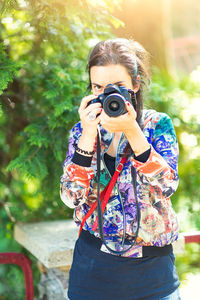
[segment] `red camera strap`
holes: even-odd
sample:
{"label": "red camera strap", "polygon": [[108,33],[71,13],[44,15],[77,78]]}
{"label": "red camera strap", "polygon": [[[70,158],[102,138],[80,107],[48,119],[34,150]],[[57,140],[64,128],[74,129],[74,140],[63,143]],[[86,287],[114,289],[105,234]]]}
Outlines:
{"label": "red camera strap", "polygon": [[[122,170],[125,163],[127,159],[127,157],[123,157],[118,165],[114,174],[108,184],[105,188],[100,194],[100,198],[102,211],[103,213],[105,209],[111,193],[118,177]],[[96,200],[82,221],[79,232],[79,236],[80,234],[82,229],[86,221],[91,215],[97,207],[97,200]],[[98,217],[96,217],[96,219],[93,225],[92,230],[93,231],[95,231],[98,225]]]}

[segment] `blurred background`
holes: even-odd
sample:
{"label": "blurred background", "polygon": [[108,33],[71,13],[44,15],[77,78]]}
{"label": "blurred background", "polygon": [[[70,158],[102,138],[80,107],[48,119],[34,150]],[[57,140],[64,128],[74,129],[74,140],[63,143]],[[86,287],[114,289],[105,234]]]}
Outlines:
{"label": "blurred background", "polygon": [[[35,295],[40,275],[36,265],[36,259],[16,242],[13,237],[13,227],[18,222],[38,222],[48,220],[60,220],[72,217],[72,211],[63,204],[59,197],[59,180],[62,173],[62,166],[67,148],[69,130],[78,120],[78,106],[87,89],[88,79],[85,69],[89,49],[100,40],[115,36],[137,39],[151,54],[152,76],[151,87],[144,106],[168,113],[173,121],[179,142],[180,151],[179,166],[180,183],[177,191],[171,199],[178,216],[181,232],[200,230],[200,117],[200,0],[58,0],[9,0],[5,1],[1,0],[0,5],[0,164],[0,252],[14,251],[23,253],[30,257],[34,274]],[[176,264],[182,284],[181,288],[182,300],[198,299],[200,271],[200,244],[187,244],[184,254],[176,256]],[[23,299],[24,292],[23,275],[17,267],[0,264],[0,300],[14,300]]]}

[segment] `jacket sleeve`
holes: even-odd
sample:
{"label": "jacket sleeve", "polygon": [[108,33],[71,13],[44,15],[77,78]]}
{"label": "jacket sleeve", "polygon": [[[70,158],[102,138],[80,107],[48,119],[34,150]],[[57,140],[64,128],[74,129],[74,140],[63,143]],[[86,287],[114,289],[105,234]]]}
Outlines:
{"label": "jacket sleeve", "polygon": [[151,145],[151,152],[148,160],[144,163],[138,161],[132,157],[131,160],[133,165],[136,169],[144,185],[145,184],[149,184],[154,187],[161,192],[164,197],[170,197],[174,193],[177,188],[178,184],[178,153],[179,153],[177,140],[174,128],[171,120],[167,114],[161,113],[155,113],[145,127],[144,132],[147,137],[147,139]]}
{"label": "jacket sleeve", "polygon": [[80,122],[74,126],[70,132],[69,140],[68,149],[66,156],[66,160],[64,161],[63,168],[63,174],[60,180],[60,195],[61,199],[68,207],[73,208],[83,204],[86,200],[91,187],[91,181],[94,175],[93,168],[89,167],[85,167],[77,164],[72,161],[74,156],[75,151],[75,147],[78,143],[79,139],[81,135],[81,131]]}

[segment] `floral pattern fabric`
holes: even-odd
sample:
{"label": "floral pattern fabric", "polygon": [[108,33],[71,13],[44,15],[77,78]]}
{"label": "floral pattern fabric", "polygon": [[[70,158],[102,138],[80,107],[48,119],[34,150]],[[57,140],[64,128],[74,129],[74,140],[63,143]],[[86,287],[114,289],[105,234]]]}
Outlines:
{"label": "floral pattern fabric", "polygon": [[[178,237],[178,227],[177,218],[172,206],[170,198],[177,188],[178,184],[178,172],[177,168],[178,154],[178,146],[174,128],[171,120],[168,115],[151,110],[147,110],[143,112],[144,124],[143,132],[151,147],[151,151],[150,156],[145,163],[139,162],[132,156],[128,158],[118,178],[103,215],[103,226],[106,243],[114,250],[122,250],[123,229],[125,228],[126,236],[126,240],[133,240],[137,229],[137,212],[131,174],[131,165],[136,169],[136,178],[137,194],[141,217],[139,231],[136,245],[121,256],[136,257],[142,257],[142,246],[155,246],[162,247],[175,241]],[[75,145],[77,145],[82,132],[81,121],[72,128],[69,139],[68,151],[66,157],[63,167],[64,172],[61,178],[60,193],[62,201],[71,208],[74,208],[74,219],[78,226],[79,226],[92,205],[97,198],[97,178],[96,155],[96,144],[95,151],[90,167],[84,167],[71,162],[75,151]],[[109,133],[101,127],[100,129],[101,137],[101,148],[102,154],[108,150],[109,146],[112,142],[113,134]],[[106,166],[102,155],[101,166],[100,187],[102,191],[109,182],[111,176]],[[93,233],[92,228],[97,216],[97,211],[95,210],[85,223],[83,230],[88,230],[97,237],[99,237],[98,227]],[[124,134],[122,134],[117,151],[116,166],[119,164],[123,151],[127,144],[127,140]],[[102,246],[101,251],[109,252],[104,245]],[[130,247],[124,245],[123,248]]]}

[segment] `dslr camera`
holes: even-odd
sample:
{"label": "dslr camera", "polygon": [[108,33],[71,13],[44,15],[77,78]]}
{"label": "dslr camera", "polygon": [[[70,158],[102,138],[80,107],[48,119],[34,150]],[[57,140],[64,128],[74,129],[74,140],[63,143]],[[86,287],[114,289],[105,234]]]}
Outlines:
{"label": "dslr camera", "polygon": [[[100,103],[104,110],[107,115],[111,117],[117,117],[126,113],[127,112],[125,104],[125,101],[129,101],[131,104],[131,97],[129,91],[124,87],[111,84],[108,84],[105,88],[104,93],[99,95],[96,99],[91,100],[88,104],[89,105],[95,103]],[[132,90],[130,92],[134,93]]]}

